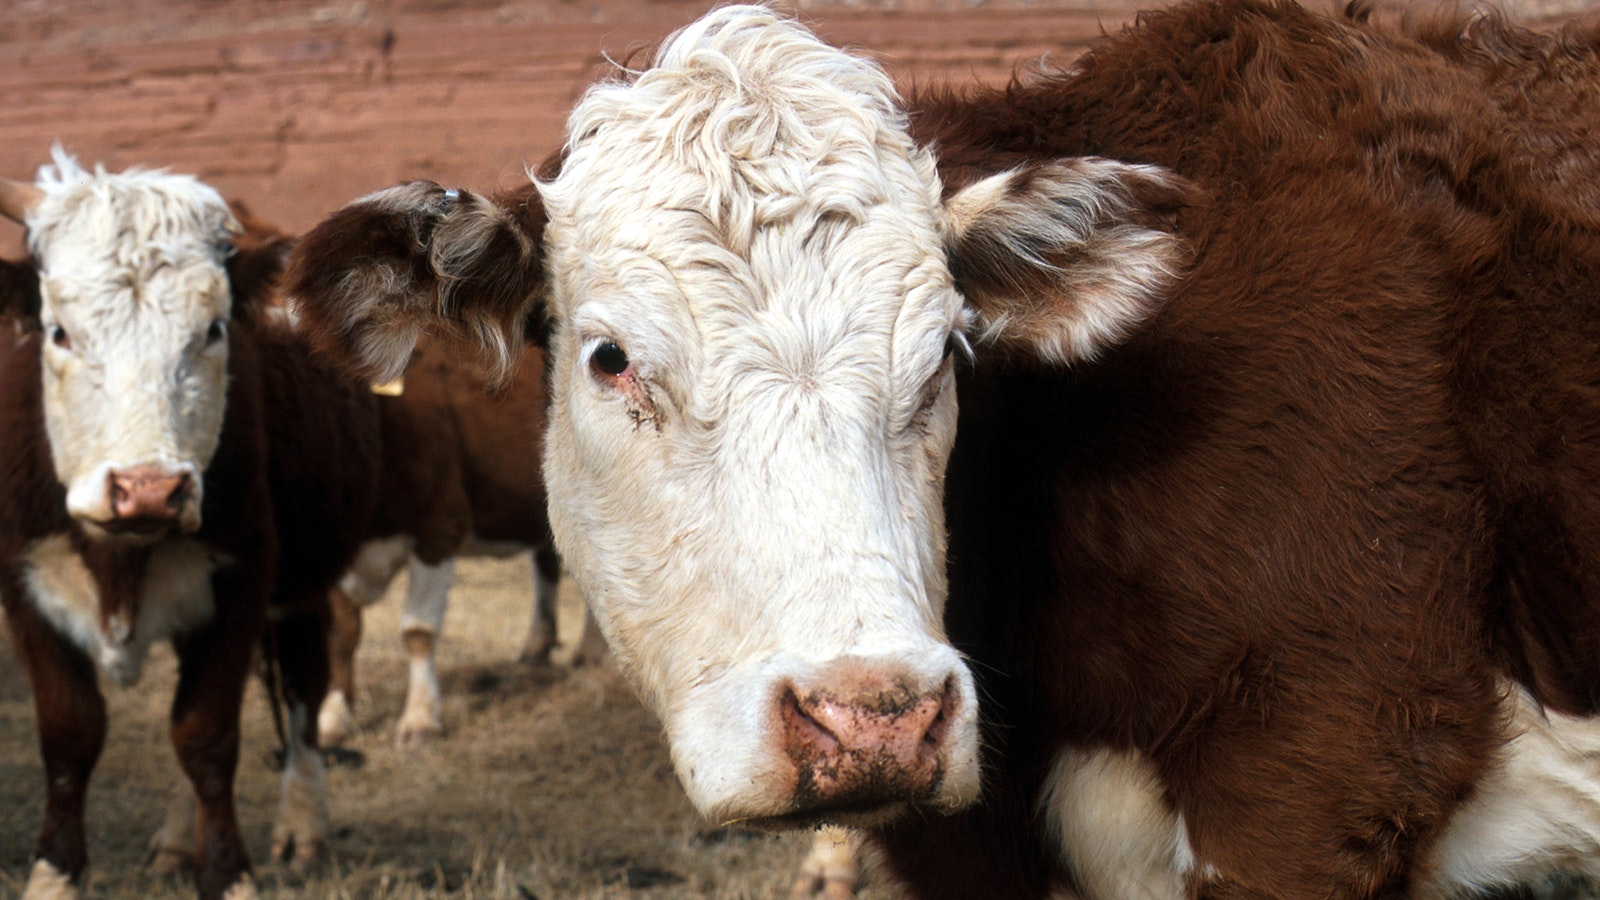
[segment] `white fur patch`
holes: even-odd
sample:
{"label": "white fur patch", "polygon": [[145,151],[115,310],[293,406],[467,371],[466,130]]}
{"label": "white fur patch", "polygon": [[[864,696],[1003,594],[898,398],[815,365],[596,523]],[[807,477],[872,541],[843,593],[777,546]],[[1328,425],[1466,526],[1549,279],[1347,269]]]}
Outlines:
{"label": "white fur patch", "polygon": [[51,625],[96,660],[113,680],[125,686],[137,682],[148,647],[158,641],[171,639],[209,622],[215,611],[210,575],[219,567],[203,544],[187,539],[166,540],[151,550],[141,586],[138,619],[131,623],[109,623],[109,629],[101,626],[99,592],[91,574],[65,535],[57,535],[34,542],[23,554],[23,580],[28,596]]}
{"label": "white fur patch", "polygon": [[1059,753],[1040,797],[1040,807],[1065,865],[1075,874],[1084,900],[1177,900],[1189,896],[1186,885],[1197,864],[1181,817],[1171,808],[1160,780],[1149,760],[1138,753],[1099,748],[1091,750],[1068,749]]}
{"label": "white fur patch", "polygon": [[1429,869],[1435,874],[1415,895],[1420,898],[1448,898],[1499,886],[1536,883],[1559,871],[1600,878],[1600,717],[1574,717],[1542,709],[1521,685],[1505,684],[1505,702],[1512,738],[1503,749],[1500,765],[1477,785],[1472,796],[1455,811],[1445,832],[1432,850]]}

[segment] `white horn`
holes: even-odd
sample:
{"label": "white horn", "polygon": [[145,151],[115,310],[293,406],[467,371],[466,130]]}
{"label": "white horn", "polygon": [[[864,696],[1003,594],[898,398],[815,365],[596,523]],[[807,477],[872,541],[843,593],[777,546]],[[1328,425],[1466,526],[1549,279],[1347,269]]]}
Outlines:
{"label": "white horn", "polygon": [[23,223],[26,215],[36,207],[44,195],[43,190],[30,183],[15,181],[0,177],[0,214],[18,223]]}

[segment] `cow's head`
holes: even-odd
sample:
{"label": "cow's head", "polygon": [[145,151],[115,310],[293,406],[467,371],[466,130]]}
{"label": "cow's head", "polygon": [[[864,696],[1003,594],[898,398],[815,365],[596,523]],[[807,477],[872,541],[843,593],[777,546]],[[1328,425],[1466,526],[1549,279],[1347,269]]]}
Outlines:
{"label": "cow's head", "polygon": [[[1179,201],[1182,189],[1162,171],[1090,159],[1054,161],[978,179],[945,197],[933,150],[915,145],[891,83],[876,65],[832,48],[767,9],[720,9],[669,39],[649,70],[592,88],[573,113],[565,156],[532,198],[500,206],[428,185],[404,185],[354,203],[306,238],[290,284],[343,350],[375,370],[400,363],[421,320],[491,322],[542,299],[551,322],[552,404],[544,470],[558,545],[632,682],[665,724],[677,770],[697,808],[714,820],[783,825],[823,819],[867,824],[912,805],[953,810],[978,796],[977,698],[970,674],[942,631],[946,595],[942,485],[956,426],[955,359],[973,348],[1071,363],[1114,341],[1149,310],[1179,261],[1172,236],[1143,224]],[[462,248],[467,233],[499,261]],[[481,302],[465,281],[496,286]],[[526,249],[543,239],[543,268]]]}
{"label": "cow's head", "polygon": [[35,183],[0,182],[0,213],[26,225],[28,246],[37,267],[37,299],[26,312],[40,330],[45,418],[56,475],[67,489],[68,512],[94,534],[141,540],[173,530],[192,532],[199,529],[203,473],[219,442],[227,382],[230,285],[226,263],[236,222],[217,192],[189,177],[153,172],[88,172],[58,149]]}

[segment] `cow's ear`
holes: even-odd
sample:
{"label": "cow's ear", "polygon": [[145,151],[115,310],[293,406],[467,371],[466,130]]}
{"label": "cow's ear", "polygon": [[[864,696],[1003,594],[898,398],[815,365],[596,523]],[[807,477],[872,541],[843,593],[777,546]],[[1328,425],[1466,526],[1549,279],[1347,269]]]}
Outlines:
{"label": "cow's ear", "polygon": [[1038,357],[1055,364],[1090,359],[1119,341],[1158,305],[1184,269],[1186,251],[1172,230],[1179,211],[1194,201],[1195,192],[1186,182],[1164,169],[1091,158],[1050,161],[990,176],[959,189],[947,199],[947,248],[955,282],[976,312],[982,341],[1008,354]]}
{"label": "cow's ear", "polygon": [[230,226],[232,248],[226,264],[233,296],[232,311],[233,317],[255,321],[283,312],[274,308],[282,296],[274,289],[294,244],[293,238],[276,227],[255,216],[242,201],[232,199],[229,203],[234,219]]}
{"label": "cow's ear", "polygon": [[463,332],[489,350],[497,374],[503,377],[513,367],[522,347],[525,325],[542,291],[541,237],[545,217],[533,187],[492,200],[466,191],[447,190],[432,182],[416,182],[386,189],[344,206],[302,238],[291,256],[283,285],[295,303],[303,325],[319,342],[356,373],[381,380],[397,377],[405,368],[419,334],[435,326]]}
{"label": "cow's ear", "polygon": [[15,327],[31,330],[39,328],[40,298],[38,277],[35,267],[29,263],[0,259],[0,319],[8,320]]}

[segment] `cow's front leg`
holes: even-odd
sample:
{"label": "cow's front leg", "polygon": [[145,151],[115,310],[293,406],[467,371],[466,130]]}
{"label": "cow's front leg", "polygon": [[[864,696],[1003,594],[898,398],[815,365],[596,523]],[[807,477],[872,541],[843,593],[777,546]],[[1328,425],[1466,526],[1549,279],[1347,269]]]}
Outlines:
{"label": "cow's front leg", "polygon": [[355,700],[354,673],[355,659],[362,633],[362,608],[342,587],[336,587],[329,593],[330,625],[328,634],[330,677],[330,688],[321,706],[318,716],[319,747],[342,747],[356,732],[358,727],[353,710]]}
{"label": "cow's front leg", "polygon": [[442,698],[435,656],[436,645],[447,607],[449,591],[453,582],[454,558],[447,558],[436,565],[431,565],[414,556],[408,570],[408,591],[401,622],[402,637],[409,658],[409,678],[404,708],[397,725],[396,742],[400,747],[415,746],[443,733]]}
{"label": "cow's front leg", "polygon": [[328,815],[323,758],[318,748],[318,726],[314,713],[322,706],[329,682],[328,632],[332,616],[324,594],[283,610],[282,616],[271,625],[274,634],[270,645],[277,658],[288,721],[286,753],[278,818],[273,831],[273,857],[303,865],[321,856],[326,840]]}
{"label": "cow's front leg", "polygon": [[35,851],[35,861],[22,897],[32,900],[53,900],[77,897],[76,885],[87,863],[84,817],[87,782],[102,750],[106,729],[105,704],[98,687],[94,666],[89,657],[48,625],[28,601],[7,605],[9,630],[16,653],[26,667],[32,687],[46,782],[46,809]]}
{"label": "cow's front leg", "polygon": [[[261,633],[265,612],[261,609],[225,609],[220,602],[214,622],[178,642],[179,680],[171,716],[171,738],[180,767],[193,786],[196,812],[196,876],[201,897],[239,899],[255,897],[248,857],[239,831],[234,798],[234,783],[240,747],[240,710],[253,652]],[[234,579],[218,578],[218,598],[228,595],[223,583]]]}

